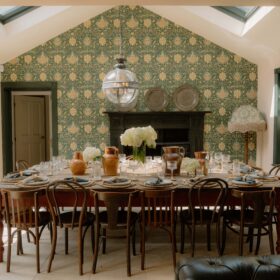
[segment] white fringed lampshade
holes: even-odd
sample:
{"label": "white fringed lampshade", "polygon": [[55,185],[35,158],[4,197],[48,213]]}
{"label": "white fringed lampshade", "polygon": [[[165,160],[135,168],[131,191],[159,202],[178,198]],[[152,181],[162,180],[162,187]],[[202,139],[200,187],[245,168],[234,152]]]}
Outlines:
{"label": "white fringed lampshade", "polygon": [[235,109],[228,124],[228,130],[229,132],[233,132],[235,131],[243,133],[251,131],[262,131],[266,129],[266,122],[263,116],[260,111],[256,108],[250,105],[243,105],[236,109]]}

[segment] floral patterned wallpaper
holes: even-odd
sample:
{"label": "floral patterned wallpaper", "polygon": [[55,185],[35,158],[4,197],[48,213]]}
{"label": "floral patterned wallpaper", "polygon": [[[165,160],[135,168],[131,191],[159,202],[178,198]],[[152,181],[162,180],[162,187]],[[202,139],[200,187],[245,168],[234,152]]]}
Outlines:
{"label": "floral patterned wallpaper", "polygon": [[[243,58],[222,48],[203,38],[139,6],[120,6],[112,9],[58,36],[5,64],[3,76],[3,81],[57,81],[59,153],[70,157],[75,150],[81,150],[87,145],[96,145],[102,148],[109,143],[109,130],[108,116],[102,112],[113,109],[101,91],[103,76],[112,69],[115,62],[114,58],[118,55],[120,42],[120,26],[121,24],[123,37],[122,41],[128,68],[136,73],[140,86],[140,94],[135,110],[140,111],[149,111],[144,102],[144,93],[151,87],[162,87],[168,94],[168,104],[165,110],[170,111],[178,110],[172,100],[172,93],[178,87],[186,83],[191,85],[199,91],[199,102],[195,110],[209,110],[213,112],[205,118],[204,139],[204,146],[206,150],[220,151],[242,159],[244,140],[242,134],[227,132],[227,124],[233,110],[242,104],[257,105],[257,66]],[[249,141],[250,158],[255,159],[255,136]]]}

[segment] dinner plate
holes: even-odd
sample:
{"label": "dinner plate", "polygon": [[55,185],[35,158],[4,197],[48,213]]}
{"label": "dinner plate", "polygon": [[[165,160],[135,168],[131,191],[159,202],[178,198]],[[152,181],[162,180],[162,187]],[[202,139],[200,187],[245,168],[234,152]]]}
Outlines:
{"label": "dinner plate", "polygon": [[32,176],[34,177],[29,177],[23,180],[22,183],[22,184],[30,186],[35,186],[44,185],[49,183],[49,178],[44,176]]}
{"label": "dinner plate", "polygon": [[63,179],[66,181],[72,182],[76,182],[80,184],[80,185],[84,185],[85,186],[91,183],[90,182],[89,180],[85,178],[75,177],[68,177]]}
{"label": "dinner plate", "polygon": [[165,91],[161,88],[157,87],[158,88],[151,88],[146,91],[144,95],[144,101],[147,107],[152,111],[159,111],[163,110],[166,106],[168,102],[167,101],[167,95]]}
{"label": "dinner plate", "polygon": [[263,184],[259,182],[249,183],[245,181],[241,181],[233,180],[231,182],[232,184],[237,186],[240,187],[259,187],[263,185]]}
{"label": "dinner plate", "polygon": [[102,187],[110,189],[124,189],[129,188],[133,186],[135,185],[130,183],[125,185],[108,184],[107,184],[103,182],[101,185]]}
{"label": "dinner plate", "polygon": [[276,176],[272,175],[249,175],[252,177],[259,180],[259,181],[263,181],[272,182],[277,181],[280,179]]}
{"label": "dinner plate", "polygon": [[27,178],[26,176],[20,175],[20,173],[18,172],[12,172],[14,173],[10,173],[5,176],[2,180],[2,182],[12,183],[15,182],[15,183]]}
{"label": "dinner plate", "polygon": [[129,185],[131,184],[131,180],[127,179],[128,178],[118,177],[112,177],[114,178],[110,178],[103,180],[102,184],[110,185],[115,186],[124,186]]}
{"label": "dinner plate", "polygon": [[173,99],[174,103],[179,110],[184,111],[188,111],[192,110],[198,105],[199,99],[199,95],[198,91],[193,88],[192,86],[188,85],[184,85],[179,87],[173,92]]}

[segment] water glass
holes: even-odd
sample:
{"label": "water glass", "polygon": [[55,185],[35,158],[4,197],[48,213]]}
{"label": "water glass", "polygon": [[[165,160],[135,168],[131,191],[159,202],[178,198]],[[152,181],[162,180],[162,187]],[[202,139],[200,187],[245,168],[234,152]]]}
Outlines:
{"label": "water glass", "polygon": [[101,180],[102,171],[101,170],[101,161],[95,160],[97,161],[93,161],[92,168],[92,175],[94,180]]}
{"label": "water glass", "polygon": [[235,159],[234,161],[233,159],[233,163],[232,167],[233,171],[233,175],[239,175],[240,173],[240,164],[239,160]]}

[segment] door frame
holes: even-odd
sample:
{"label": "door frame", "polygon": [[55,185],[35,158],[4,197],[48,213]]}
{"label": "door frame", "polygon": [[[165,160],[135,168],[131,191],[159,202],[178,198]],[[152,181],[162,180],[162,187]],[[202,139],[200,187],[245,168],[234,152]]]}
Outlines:
{"label": "door frame", "polygon": [[274,72],[275,76],[275,83],[274,102],[274,134],[273,153],[273,164],[279,164],[280,162],[280,149],[279,145],[280,141],[280,68],[277,69],[276,68]]}
{"label": "door frame", "polygon": [[15,137],[16,131],[15,123],[16,125],[15,118],[15,100],[17,96],[38,97],[43,98],[44,102],[44,114],[45,124],[44,122],[45,129],[44,134],[45,132],[45,159],[46,161],[50,160],[52,153],[52,149],[49,144],[52,138],[51,129],[52,126],[51,121],[51,113],[50,109],[51,97],[50,91],[20,91],[16,90],[18,91],[12,91],[12,104],[14,104],[14,106],[12,106],[12,125],[13,153],[13,169],[15,169],[16,155],[16,141]]}
{"label": "door frame", "polygon": [[51,133],[52,137],[51,142],[52,151],[53,155],[58,155],[58,134],[57,127],[58,129],[57,120],[57,82],[1,82],[1,99],[2,121],[2,146],[3,174],[13,171],[13,133],[12,120],[13,116],[12,103],[12,91],[50,91],[51,105],[50,115],[51,121]]}

